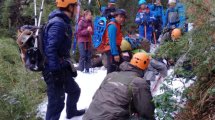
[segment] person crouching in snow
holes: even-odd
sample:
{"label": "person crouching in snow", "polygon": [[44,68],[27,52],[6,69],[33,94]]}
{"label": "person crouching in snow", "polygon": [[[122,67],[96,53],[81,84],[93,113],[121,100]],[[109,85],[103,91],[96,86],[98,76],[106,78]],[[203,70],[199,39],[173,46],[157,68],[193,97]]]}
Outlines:
{"label": "person crouching in snow", "polygon": [[144,0],[140,0],[138,4],[139,4],[140,8],[136,16],[135,22],[139,25],[139,33],[140,37],[144,38],[148,40],[153,43],[155,42],[153,34],[153,32],[155,32],[154,24],[156,21],[155,15],[150,10],[147,5],[147,2]]}
{"label": "person crouching in snow", "polygon": [[149,84],[143,78],[144,74],[144,70],[147,69],[149,62],[150,64],[150,59],[148,55],[145,53],[136,53],[133,57],[130,62],[123,62],[120,66],[121,71],[119,72],[115,72],[108,74],[99,88],[96,92],[91,103],[89,108],[83,118],[83,120],[125,120],[130,118],[132,114],[137,114],[140,118],[150,120],[154,120],[154,112],[155,108],[153,103],[152,101],[152,97]]}
{"label": "person crouching in snow", "polygon": [[80,56],[78,70],[83,71],[84,71],[85,68],[85,72],[87,72],[88,74],[89,70],[91,61],[91,45],[92,47],[91,35],[93,34],[92,19],[92,14],[90,10],[85,10],[83,14],[83,16],[80,20],[78,24],[78,33],[77,31],[78,39],[78,45]]}

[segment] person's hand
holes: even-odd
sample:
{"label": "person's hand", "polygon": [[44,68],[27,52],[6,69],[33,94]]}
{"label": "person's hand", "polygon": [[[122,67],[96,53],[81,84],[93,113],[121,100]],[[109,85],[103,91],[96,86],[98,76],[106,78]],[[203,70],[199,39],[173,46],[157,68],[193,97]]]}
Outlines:
{"label": "person's hand", "polygon": [[91,26],[90,26],[86,29],[90,32],[93,32],[93,30]]}
{"label": "person's hand", "polygon": [[114,56],[114,60],[117,62],[120,62],[120,56],[118,55],[119,56]]}
{"label": "person's hand", "polygon": [[67,59],[66,61],[68,62],[69,66],[68,65],[68,70],[72,73],[72,77],[77,77],[77,71],[72,62],[70,61],[72,60]]}

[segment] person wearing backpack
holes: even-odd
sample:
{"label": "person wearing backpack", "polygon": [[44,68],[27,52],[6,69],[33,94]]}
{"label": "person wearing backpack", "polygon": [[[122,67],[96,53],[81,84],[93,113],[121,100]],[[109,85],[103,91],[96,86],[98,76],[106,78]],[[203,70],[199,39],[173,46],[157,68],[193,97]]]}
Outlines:
{"label": "person wearing backpack", "polygon": [[155,25],[156,19],[156,18],[154,14],[150,10],[148,6],[147,7],[147,3],[146,0],[141,0],[138,2],[140,9],[139,8],[138,12],[136,16],[135,22],[139,25],[139,33],[140,37],[141,37],[146,39],[152,43],[157,42],[154,39],[153,32],[155,32],[154,23]]}
{"label": "person wearing backpack", "polygon": [[46,60],[45,63],[45,67],[43,71],[43,76],[47,86],[48,103],[46,116],[46,120],[59,120],[62,111],[64,107],[65,92],[66,94],[67,92],[66,109],[67,118],[70,119],[76,116],[80,116],[84,114],[86,110],[77,110],[77,103],[79,99],[80,93],[80,89],[78,85],[73,78],[77,76],[77,72],[74,67],[71,61],[70,51],[72,42],[72,30],[70,22],[73,17],[76,13],[77,5],[78,5],[77,0],[56,0],[57,9],[51,12],[49,16],[49,19],[44,38],[44,52]]}
{"label": "person wearing backpack", "polygon": [[102,16],[105,17],[106,17],[107,20],[112,20],[110,19],[114,18],[114,13],[115,13],[117,9],[116,8],[116,4],[117,0],[109,0],[108,5],[102,12]]}
{"label": "person wearing backpack", "polygon": [[120,66],[121,71],[119,72],[115,72],[108,74],[94,95],[93,99],[86,113],[83,117],[83,120],[126,120],[130,118],[133,114],[137,114],[140,119],[153,120],[154,120],[154,113],[155,107],[152,101],[152,96],[150,90],[150,85],[143,78],[144,74],[144,70],[147,69],[149,62],[150,64],[150,59],[148,55],[145,53],[136,53],[133,57],[130,62],[123,62]]}
{"label": "person wearing backpack", "polygon": [[86,73],[90,72],[89,71],[91,58],[91,52],[92,46],[91,48],[92,44],[91,37],[93,33],[92,16],[92,14],[90,10],[85,10],[83,16],[79,22],[78,25],[78,33],[77,31],[78,39],[78,45],[80,56],[78,69],[81,71],[84,71],[84,68]]}
{"label": "person wearing backpack", "polygon": [[[104,61],[106,62],[107,72],[108,73],[109,73],[120,70],[119,69],[119,66],[122,61],[121,57],[120,56],[121,52],[120,47],[123,35],[122,34],[121,30],[121,26],[125,21],[126,17],[127,19],[126,11],[123,9],[118,9],[115,14],[114,20],[113,18],[111,21],[112,22],[109,22],[106,28],[105,32],[103,36],[103,43],[100,48],[101,49],[104,51],[103,56],[104,57],[103,60]],[[97,51],[99,49],[98,47]]]}

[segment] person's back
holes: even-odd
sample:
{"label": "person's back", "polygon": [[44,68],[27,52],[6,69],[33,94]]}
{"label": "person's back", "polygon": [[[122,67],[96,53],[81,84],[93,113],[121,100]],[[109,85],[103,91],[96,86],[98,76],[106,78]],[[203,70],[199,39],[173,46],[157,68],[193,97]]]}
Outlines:
{"label": "person's back", "polygon": [[[89,108],[83,118],[83,120],[124,120],[129,118],[131,114],[136,113],[142,118],[144,118],[148,120],[153,120],[154,118],[154,106],[152,102],[152,98],[149,84],[143,79],[142,78],[144,74],[142,69],[138,69],[134,66],[129,63],[125,62],[120,65],[121,72],[114,72],[107,75],[107,76],[95,94],[93,98],[93,100]],[[144,61],[147,65],[149,62]]]}

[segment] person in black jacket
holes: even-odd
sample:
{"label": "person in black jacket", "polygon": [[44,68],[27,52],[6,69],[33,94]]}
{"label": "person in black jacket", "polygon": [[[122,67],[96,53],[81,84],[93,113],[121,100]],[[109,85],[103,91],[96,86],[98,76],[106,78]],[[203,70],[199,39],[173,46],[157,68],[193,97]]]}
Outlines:
{"label": "person in black jacket", "polygon": [[85,110],[77,111],[77,103],[79,99],[80,93],[80,89],[78,85],[73,78],[77,76],[77,72],[71,62],[70,52],[72,40],[72,29],[70,23],[72,17],[76,14],[77,4],[77,0],[56,0],[57,5],[58,9],[53,11],[49,16],[49,21],[46,28],[45,32],[44,41],[44,53],[46,58],[45,67],[43,73],[44,79],[47,85],[48,105],[47,107],[46,120],[59,120],[62,111],[64,107],[65,92],[69,95],[67,97],[66,108],[67,118],[69,119],[75,116],[79,116],[85,113]]}
{"label": "person in black jacket", "polygon": [[109,0],[108,5],[107,9],[106,7],[102,14],[102,16],[106,17],[109,21],[110,20],[115,17],[114,16],[115,14],[113,13],[115,13],[117,9],[116,8],[116,0]]}

